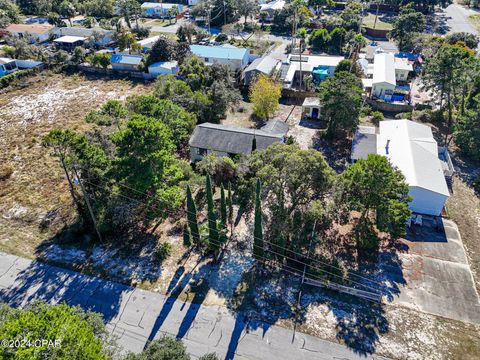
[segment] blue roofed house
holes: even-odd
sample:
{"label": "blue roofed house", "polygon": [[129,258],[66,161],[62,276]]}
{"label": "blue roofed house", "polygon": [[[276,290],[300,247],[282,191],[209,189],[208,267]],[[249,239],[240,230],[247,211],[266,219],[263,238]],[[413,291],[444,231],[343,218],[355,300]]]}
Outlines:
{"label": "blue roofed house", "polygon": [[110,60],[113,69],[119,71],[139,71],[139,67],[141,63],[142,59],[142,55],[140,55],[113,54]]}
{"label": "blue roofed house", "polygon": [[158,62],[154,63],[149,66],[148,67],[148,71],[151,75],[155,76],[164,75],[176,75],[178,72],[178,62],[176,61],[167,61],[165,62]]}
{"label": "blue roofed house", "polygon": [[216,64],[221,64],[229,66],[231,70],[238,70],[242,69],[247,66],[250,58],[250,52],[248,48],[244,48],[217,46],[191,45],[190,49],[193,54],[203,59],[207,65]]}
{"label": "blue roofed house", "polygon": [[18,70],[17,65],[15,60],[10,58],[0,57],[0,77],[7,75],[14,72]]}
{"label": "blue roofed house", "polygon": [[160,17],[158,18],[170,17],[169,10],[176,8],[179,14],[183,12],[183,5],[179,4],[166,3],[144,2],[141,6],[143,12],[145,16],[152,17]]}

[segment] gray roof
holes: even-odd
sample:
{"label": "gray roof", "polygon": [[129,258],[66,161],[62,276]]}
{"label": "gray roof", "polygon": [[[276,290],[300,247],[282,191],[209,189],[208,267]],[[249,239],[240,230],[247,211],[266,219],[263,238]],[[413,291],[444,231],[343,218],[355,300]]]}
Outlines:
{"label": "gray roof", "polygon": [[120,64],[134,65],[138,65],[140,64],[142,60],[142,56],[131,55],[121,54],[115,54],[111,56],[110,62],[113,64],[117,63]]}
{"label": "gray roof", "polygon": [[282,121],[277,119],[273,119],[273,120],[268,121],[265,125],[261,127],[261,130],[267,132],[271,134],[279,134],[283,136],[285,136],[289,129],[289,128],[288,124]]}
{"label": "gray roof", "polygon": [[365,159],[367,158],[369,154],[377,154],[377,136],[375,127],[359,126],[356,132],[352,141],[352,147],[351,158],[352,160]]}
{"label": "gray roof", "polygon": [[275,134],[262,130],[249,129],[217,124],[207,123],[202,124],[198,125],[197,124],[188,144],[193,147],[235,154],[249,154],[251,150],[253,138],[257,139],[256,140],[257,149],[264,149],[275,142],[284,142],[284,134]]}
{"label": "gray roof", "polygon": [[114,32],[113,30],[107,30],[100,27],[89,28],[75,27],[56,27],[54,30],[55,33],[60,36],[76,36],[87,37],[91,36],[94,32],[102,35],[103,36],[113,36]]}
{"label": "gray roof", "polygon": [[265,57],[258,58],[253,61],[245,70],[244,72],[254,71],[258,71],[268,75],[270,74],[280,61],[279,60],[269,56],[265,56]]}

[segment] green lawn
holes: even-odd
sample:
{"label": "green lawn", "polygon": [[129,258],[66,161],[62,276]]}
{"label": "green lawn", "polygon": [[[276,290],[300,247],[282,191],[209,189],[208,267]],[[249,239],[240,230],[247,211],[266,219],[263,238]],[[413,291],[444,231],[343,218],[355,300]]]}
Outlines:
{"label": "green lawn", "polygon": [[[390,17],[387,17],[387,16],[383,14],[379,14],[375,26],[376,29],[389,30],[393,29],[392,28],[392,24],[390,23],[394,20]],[[363,21],[363,25],[367,27],[373,28],[375,21],[375,14],[373,13],[368,13],[368,15],[364,17]]]}

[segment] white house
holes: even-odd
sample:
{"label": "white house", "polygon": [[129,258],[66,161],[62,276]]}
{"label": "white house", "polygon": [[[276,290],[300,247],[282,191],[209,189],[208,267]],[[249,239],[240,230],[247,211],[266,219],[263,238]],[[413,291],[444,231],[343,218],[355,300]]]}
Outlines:
{"label": "white house", "polygon": [[272,21],[274,16],[275,12],[278,11],[282,10],[285,6],[286,2],[285,0],[276,0],[270,2],[261,4],[260,7],[260,13],[263,12],[267,13],[269,15],[266,17],[266,21]]}
{"label": "white house", "polygon": [[394,91],[396,87],[395,64],[394,55],[390,53],[380,53],[376,54],[375,53],[373,70],[372,91],[371,94],[378,98],[382,98],[386,97],[393,95]]}
{"label": "white house", "polygon": [[168,61],[166,62],[157,62],[148,66],[148,72],[153,75],[155,76],[164,75],[176,75],[178,71],[178,62],[176,61]]}
{"label": "white house", "polygon": [[389,159],[393,166],[397,167],[403,174],[409,187],[409,194],[413,199],[409,205],[412,211],[416,213],[436,216],[440,216],[444,207],[445,203],[449,196],[449,190],[444,176],[451,173],[451,163],[443,148],[439,148],[434,138],[430,127],[408,120],[389,120],[381,121],[378,129],[371,127],[360,127],[356,133],[352,145],[352,161],[366,158],[369,154],[374,153],[385,156]]}
{"label": "white house", "polygon": [[301,56],[301,63],[299,55],[289,55],[287,62],[282,65],[281,73],[280,77],[284,88],[293,88],[298,87],[300,80],[300,70],[301,70],[303,80],[307,75],[311,75],[314,81],[318,83],[330,76],[334,75],[335,67],[345,58],[341,56],[331,56],[309,55]]}
{"label": "white house", "polygon": [[195,45],[191,45],[190,50],[193,54],[203,59],[207,65],[215,64],[219,64],[228,65],[231,70],[240,70],[248,65],[250,53],[249,49],[244,48],[230,47],[217,46]]}
{"label": "white house", "polygon": [[34,23],[32,24],[11,24],[4,29],[12,35],[21,38],[30,38],[34,42],[44,42],[48,40],[50,36],[50,32],[53,28],[53,26],[49,24],[42,24]]}
{"label": "white house", "polygon": [[90,41],[95,45],[100,46],[105,46],[114,42],[113,38],[115,33],[113,30],[108,30],[98,27],[91,28],[75,27],[57,27],[53,29],[53,34],[59,37],[69,36],[70,37],[81,37],[85,38],[85,42]]}
{"label": "white house", "polygon": [[155,36],[149,37],[138,41],[138,44],[142,47],[142,51],[146,52],[147,51],[151,50],[156,41],[161,37],[158,35]]}
{"label": "white house", "polygon": [[117,54],[113,54],[110,60],[113,69],[119,71],[139,71],[139,68],[142,61],[142,56],[138,55]]}
{"label": "white house", "polygon": [[179,13],[183,12],[183,5],[179,4],[168,3],[156,2],[145,2],[141,4],[141,8],[143,12],[146,16],[163,18],[166,17],[173,17],[176,15],[170,15],[170,11],[172,11],[172,9],[176,9]]}

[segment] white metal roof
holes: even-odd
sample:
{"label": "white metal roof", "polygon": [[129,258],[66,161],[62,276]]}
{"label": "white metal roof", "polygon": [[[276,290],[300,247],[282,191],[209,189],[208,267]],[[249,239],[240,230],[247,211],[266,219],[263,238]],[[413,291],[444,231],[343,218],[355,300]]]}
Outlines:
{"label": "white metal roof", "polygon": [[444,175],[441,162],[438,156],[438,148],[437,143],[434,139],[430,127],[408,120],[389,120],[380,122],[379,133],[377,137],[377,154],[383,155],[389,158],[392,164],[400,169],[404,176],[409,186],[414,186],[447,196],[449,196],[449,192]]}
{"label": "white metal roof", "polygon": [[390,53],[379,53],[374,56],[373,77],[373,84],[387,83],[389,84],[396,85],[395,74],[395,64],[394,55]]}
{"label": "white metal roof", "polygon": [[256,70],[265,74],[270,74],[280,61],[280,60],[274,58],[270,56],[264,56],[266,57],[259,58],[254,60],[244,71],[245,72]]}
{"label": "white metal roof", "polygon": [[270,10],[274,11],[275,10],[282,10],[286,3],[286,1],[282,0],[277,0],[268,3],[262,4],[260,6],[260,11],[265,11]]}
{"label": "white metal roof", "polygon": [[74,43],[78,41],[85,41],[86,38],[85,37],[75,36],[62,36],[62,37],[55,39],[54,42],[63,43]]}
{"label": "white metal roof", "polygon": [[151,37],[150,37],[143,39],[137,42],[141,45],[141,46],[146,47],[151,44],[153,45],[160,37],[159,35]]}
{"label": "white metal roof", "polygon": [[412,71],[413,71],[413,67],[412,64],[409,63],[408,59],[402,58],[395,58],[395,69],[401,70]]}
{"label": "white metal roof", "polygon": [[318,97],[306,97],[303,102],[302,106],[306,107],[309,106],[320,106],[320,98]]}
{"label": "white metal roof", "polygon": [[0,65],[2,64],[6,64],[11,62],[15,62],[15,60],[10,58],[2,57],[0,57]]}

